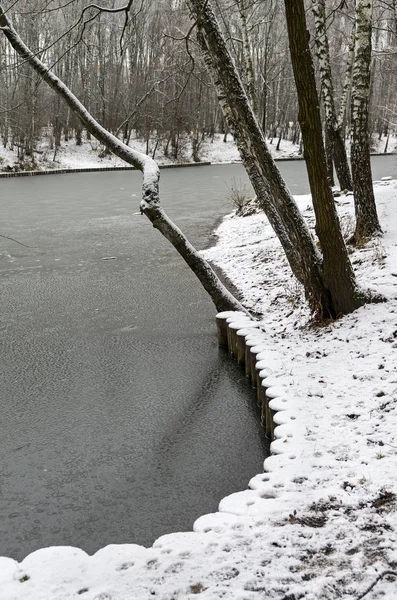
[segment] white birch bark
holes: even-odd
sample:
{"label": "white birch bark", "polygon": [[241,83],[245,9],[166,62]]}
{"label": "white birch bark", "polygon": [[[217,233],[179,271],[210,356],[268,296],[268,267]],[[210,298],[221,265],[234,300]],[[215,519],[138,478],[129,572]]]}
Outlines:
{"label": "white birch bark", "polygon": [[346,113],[348,104],[351,91],[352,81],[352,73],[354,60],[355,46],[355,36],[353,33],[352,39],[349,45],[348,59],[347,61],[345,77],[340,104],[338,116],[338,126],[341,130],[345,127]]}
{"label": "white birch bark", "polygon": [[373,4],[371,0],[356,0],[355,25],[355,55],[353,68],[352,83],[351,117],[352,131],[351,159],[354,189],[356,224],[354,239],[358,242],[380,233],[381,229],[377,214],[372,182],[372,175],[370,159],[370,140],[368,127],[369,119],[368,110],[370,91],[370,75],[372,46],[371,41],[371,32]]}
{"label": "white birch bark", "polygon": [[345,189],[352,190],[352,181],[343,137],[338,123],[334,98],[334,90],[331,67],[328,38],[326,28],[325,0],[312,0],[312,10],[315,21],[316,37],[315,41],[320,73],[321,89],[325,113],[325,124],[333,153],[333,157],[337,174],[341,189]]}
{"label": "white birch bark", "polygon": [[143,176],[141,208],[141,212],[147,216],[155,228],[159,230],[173,245],[201,282],[219,311],[226,310],[241,310],[247,312],[221,282],[210,266],[200,255],[189,242],[178,227],[170,220],[161,207],[159,192],[159,185],[160,171],[157,163],[148,156],[129,147],[101,126],[92,116],[66,85],[27,47],[13,27],[7,15],[0,4],[0,28],[12,46],[22,59],[31,66],[54,91],[61,96],[91,134],[115,154],[142,172]]}
{"label": "white birch bark", "polygon": [[243,47],[243,54],[245,69],[245,77],[247,84],[247,94],[250,100],[254,114],[257,115],[257,106],[256,91],[254,71],[251,49],[250,39],[249,39],[247,23],[247,14],[245,0],[238,0],[238,6],[240,15],[241,23]]}

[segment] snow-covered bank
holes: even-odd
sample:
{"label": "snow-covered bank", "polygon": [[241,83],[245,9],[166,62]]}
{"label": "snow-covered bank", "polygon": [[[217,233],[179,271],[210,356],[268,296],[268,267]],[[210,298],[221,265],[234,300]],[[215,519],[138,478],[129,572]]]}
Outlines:
{"label": "snow-covered bank", "polygon": [[[53,548],[36,551],[19,564],[10,559],[0,559],[0,600],[61,600],[81,597],[88,600],[175,599],[193,598],[251,600],[262,599],[356,599],[383,571],[397,569],[396,453],[397,409],[397,181],[384,182],[374,186],[385,236],[350,255],[362,285],[369,286],[388,297],[388,303],[366,306],[345,318],[321,328],[310,327],[301,289],[291,277],[279,244],[262,214],[245,217],[228,216],[218,230],[218,245],[205,251],[205,255],[221,267],[242,292],[247,305],[261,314],[270,347],[279,358],[275,375],[280,377],[294,405],[295,424],[272,447],[277,453],[265,461],[265,473],[246,473],[251,488],[222,499],[218,513],[201,517],[194,525],[195,533],[176,533],[160,538],[151,549],[132,545],[109,546],[91,557],[74,548]],[[389,575],[378,582],[366,598],[397,598],[397,583]],[[346,235],[353,226],[352,196],[342,196],[337,199]],[[297,199],[308,220],[313,221],[309,195]]]}
{"label": "snow-covered bank", "polygon": [[[74,138],[67,142],[61,141],[61,147],[57,150],[54,161],[54,151],[51,147],[49,138],[43,137],[37,146],[38,153],[35,153],[35,165],[31,165],[31,160],[26,156],[24,169],[29,170],[33,169],[41,171],[55,169],[86,169],[124,167],[126,163],[112,154],[102,155],[100,151],[104,150],[96,140],[87,140],[84,136],[82,145],[77,145]],[[240,156],[231,135],[229,134],[225,143],[222,134],[215,134],[213,141],[207,138],[202,143],[199,154],[201,162],[209,162],[213,164],[240,162]],[[139,139],[133,139],[130,144],[134,149],[152,155],[155,150],[155,158],[159,165],[193,164],[191,139],[187,136],[184,140],[177,160],[165,155],[163,144],[156,144],[154,139],[147,149],[146,142]],[[299,146],[288,140],[281,140],[279,151],[277,148],[277,139],[268,145],[274,159],[302,158]],[[18,159],[16,149],[13,151],[0,145],[0,171],[21,170]],[[383,153],[385,141],[374,138],[372,144],[373,153]],[[391,135],[388,146],[388,153],[396,152],[397,139]]]}
{"label": "snow-covered bank", "polygon": [[[38,145],[39,154],[35,154],[36,164],[34,168],[38,170],[60,169],[97,168],[110,168],[127,166],[124,161],[112,154],[100,157],[102,149],[96,140],[87,141],[84,137],[82,145],[77,145],[74,139],[62,143],[56,154],[55,161],[53,160],[54,152],[50,148],[48,139],[44,138]],[[227,141],[223,142],[223,135],[216,134],[213,141],[207,139],[203,142],[200,152],[200,162],[210,162],[216,164],[240,161],[240,156],[231,135],[227,136]],[[188,138],[183,145],[177,160],[165,155],[163,144],[156,147],[155,158],[159,165],[194,164],[190,142]],[[275,158],[299,157],[299,146],[285,140],[281,142],[280,150],[276,151],[276,143],[268,146],[272,149]],[[18,165],[17,153],[0,146],[0,171],[8,170]],[[135,138],[131,143],[132,147],[140,152],[147,152],[146,142]],[[149,154],[153,153],[155,146],[153,143],[149,148]],[[26,157],[26,162],[29,166],[29,161]]]}

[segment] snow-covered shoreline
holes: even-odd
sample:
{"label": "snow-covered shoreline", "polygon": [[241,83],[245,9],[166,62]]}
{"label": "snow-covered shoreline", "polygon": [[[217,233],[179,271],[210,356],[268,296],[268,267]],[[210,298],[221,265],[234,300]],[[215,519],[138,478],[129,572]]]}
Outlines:
{"label": "snow-covered shoreline", "polygon": [[[113,168],[127,166],[124,161],[112,154],[104,154],[99,143],[95,140],[88,140],[83,136],[82,144],[77,146],[75,138],[66,142],[62,141],[62,145],[56,152],[55,161],[53,161],[54,150],[50,148],[50,140],[44,137],[38,145],[39,154],[35,155],[36,163],[34,170],[70,169],[91,168]],[[215,134],[213,141],[207,139],[203,142],[200,154],[200,161],[215,164],[223,163],[240,162],[240,156],[231,135],[229,135],[225,143],[221,134]],[[147,147],[146,142],[137,138],[131,140],[130,144],[135,150],[152,155],[155,149],[155,159],[160,166],[178,166],[182,164],[195,164],[192,156],[191,143],[188,137],[181,144],[182,148],[177,160],[165,155],[164,148],[161,144],[157,146],[154,142]],[[18,164],[18,159],[15,152],[0,146],[0,171],[14,170]],[[280,158],[299,156],[299,147],[284,139],[278,152],[275,144],[271,145],[275,157]],[[30,160],[26,159],[27,164]]]}
{"label": "snow-covered shoreline", "polygon": [[[217,265],[240,290],[247,306],[261,315],[270,348],[279,360],[274,375],[280,377],[294,408],[295,423],[272,447],[274,454],[265,461],[265,473],[247,474],[250,488],[220,500],[219,512],[198,518],[191,533],[175,533],[161,537],[150,549],[132,544],[108,546],[91,557],[77,548],[51,548],[35,551],[19,564],[8,558],[0,559],[0,600],[63,600],[80,595],[88,600],[122,600],[156,598],[164,600],[192,598],[200,593],[202,598],[215,599],[356,599],[385,571],[397,568],[397,487],[394,476],[397,465],[397,241],[396,180],[374,184],[384,237],[350,253],[360,283],[387,296],[388,303],[369,305],[344,318],[321,327],[311,326],[301,290],[290,274],[284,255],[263,214],[244,217],[228,216],[217,229],[218,244],[204,251],[205,256]],[[397,580],[385,575],[365,598],[396,598]],[[353,196],[340,196],[336,201],[346,236],[353,225]],[[313,223],[310,195],[296,198],[309,223]],[[293,441],[293,460],[284,460],[282,451]]]}
{"label": "snow-covered shoreline", "polygon": [[[50,148],[49,139],[43,137],[37,148],[40,152],[34,156],[36,161],[33,166],[26,157],[24,169],[20,167],[16,152],[0,146],[0,174],[14,172],[23,174],[62,171],[77,172],[81,170],[127,168],[125,162],[112,154],[101,155],[99,143],[94,140],[87,140],[84,135],[82,145],[77,145],[74,139],[62,143],[61,147],[57,150],[54,162],[54,150]],[[200,152],[200,163],[195,163],[192,156],[191,143],[188,137],[184,142],[182,151],[177,160],[165,155],[163,146],[152,144],[147,148],[146,143],[139,139],[133,139],[130,144],[135,150],[145,153],[148,149],[151,156],[156,146],[155,158],[160,167],[176,167],[206,163],[215,164],[227,164],[241,161],[239,153],[231,135],[229,135],[227,141],[223,142],[223,135],[215,134],[213,140],[207,139],[203,142]],[[268,145],[274,160],[302,160],[299,146],[288,140],[282,139],[279,150],[277,150],[277,140]],[[385,155],[382,151],[384,144],[383,140],[373,139],[372,148],[374,155]],[[389,145],[389,155],[396,151],[397,141],[396,137],[391,137]]]}

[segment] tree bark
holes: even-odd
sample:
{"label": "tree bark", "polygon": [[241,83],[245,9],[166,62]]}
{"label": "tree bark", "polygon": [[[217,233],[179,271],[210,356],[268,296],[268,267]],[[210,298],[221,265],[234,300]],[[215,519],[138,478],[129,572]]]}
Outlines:
{"label": "tree bark", "polygon": [[343,141],[345,138],[346,114],[350,96],[352,84],[352,75],[354,58],[355,50],[355,36],[353,33],[349,47],[348,58],[346,68],[345,79],[342,94],[339,110],[338,119],[338,125],[341,130],[343,134]]}
{"label": "tree bark", "polygon": [[326,30],[325,0],[312,0],[312,9],[315,21],[315,25],[316,33],[315,40],[320,73],[321,89],[325,112],[326,129],[332,145],[335,167],[340,186],[342,190],[352,190],[353,186],[344,141],[339,124],[338,124],[334,98],[334,91],[331,68],[328,38]]}
{"label": "tree bark", "polygon": [[265,142],[263,133],[256,120],[234,63],[228,50],[210,3],[206,0],[189,0],[188,3],[197,28],[197,38],[205,63],[213,81],[224,116],[234,136],[244,165],[257,196],[258,201],[280,241],[293,272],[297,278],[304,286],[307,298],[312,309],[322,316],[335,315],[333,301],[322,279],[322,265],[321,256],[314,244],[307,226],[276,165],[273,160]]}
{"label": "tree bark", "polygon": [[247,94],[250,100],[253,111],[256,116],[258,114],[256,89],[255,82],[254,70],[251,52],[251,47],[248,33],[247,20],[247,13],[245,4],[245,0],[238,0],[237,5],[240,13],[242,34],[243,48],[243,55],[245,67],[245,75],[247,91]]}
{"label": "tree bark", "polygon": [[334,162],[333,158],[334,152],[334,145],[333,141],[332,134],[329,130],[326,123],[324,129],[325,147],[327,166],[327,176],[328,182],[330,186],[335,186],[334,177]]}
{"label": "tree bark", "polygon": [[170,220],[161,207],[159,192],[159,184],[160,172],[158,166],[150,157],[127,146],[100,125],[60,79],[27,47],[13,27],[8,17],[0,4],[0,27],[12,46],[23,60],[30,65],[55,92],[61,96],[91,134],[115,154],[142,172],[143,176],[141,212],[146,215],[153,225],[157,229],[168,239],[186,262],[209,294],[218,311],[229,310],[246,310],[225,287],[208,264],[189,242],[178,227]]}
{"label": "tree bark", "polygon": [[299,117],[304,145],[304,151],[316,220],[316,230],[323,253],[323,279],[333,298],[335,311],[339,314],[349,313],[365,302],[365,294],[359,291],[343,238],[331,189],[327,180],[327,168],[322,136],[322,130],[313,63],[309,45],[309,35],[306,24],[304,0],[285,0],[285,8],[291,57],[298,97]]}
{"label": "tree bark", "polygon": [[381,233],[381,229],[377,213],[373,189],[370,156],[370,139],[368,127],[369,123],[368,107],[370,91],[371,43],[372,0],[356,0],[355,56],[353,68],[353,73],[351,109],[352,134],[351,159],[354,188],[354,193],[356,220],[354,239],[356,243]]}

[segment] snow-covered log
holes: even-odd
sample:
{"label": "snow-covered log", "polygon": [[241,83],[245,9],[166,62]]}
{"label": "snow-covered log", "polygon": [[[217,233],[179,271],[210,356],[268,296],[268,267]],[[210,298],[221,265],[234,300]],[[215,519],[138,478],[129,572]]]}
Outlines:
{"label": "snow-covered log", "polygon": [[31,66],[54,91],[62,97],[70,108],[79,118],[89,132],[116,155],[142,172],[143,176],[141,210],[158,230],[169,240],[192,270],[208,293],[218,310],[246,310],[225,287],[207,262],[200,255],[190,243],[181,231],[169,218],[161,207],[159,192],[159,185],[160,171],[156,162],[148,156],[133,149],[122,142],[99,124],[65,84],[28,48],[12,25],[6,13],[0,4],[0,28],[12,46],[22,59]]}

